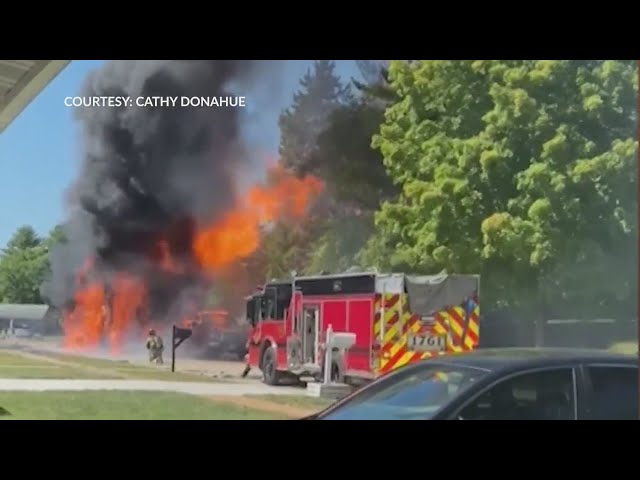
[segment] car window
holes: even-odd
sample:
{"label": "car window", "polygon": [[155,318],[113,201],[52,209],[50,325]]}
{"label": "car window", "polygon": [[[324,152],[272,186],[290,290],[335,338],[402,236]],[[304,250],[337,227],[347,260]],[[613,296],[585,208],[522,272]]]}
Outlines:
{"label": "car window", "polygon": [[639,386],[638,375],[638,369],[633,367],[623,367],[591,366],[586,369],[591,382],[592,390],[590,400],[590,418],[598,420],[635,420],[639,419],[638,402],[638,390]]}
{"label": "car window", "polygon": [[484,371],[465,367],[439,366],[434,365],[402,371],[385,378],[381,381],[364,388],[346,401],[318,418],[326,420],[405,420],[428,419],[471,384],[488,373]]}
{"label": "car window", "polygon": [[575,419],[574,375],[571,368],[540,371],[522,374],[496,384],[460,411],[458,417],[464,420],[571,420]]}

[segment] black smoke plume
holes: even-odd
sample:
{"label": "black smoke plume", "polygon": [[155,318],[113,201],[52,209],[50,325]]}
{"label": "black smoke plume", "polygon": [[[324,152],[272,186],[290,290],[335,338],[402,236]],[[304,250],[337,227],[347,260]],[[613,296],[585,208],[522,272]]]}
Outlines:
{"label": "black smoke plume", "polygon": [[[79,107],[76,114],[82,130],[84,153],[79,175],[68,193],[69,218],[65,227],[67,242],[50,253],[52,273],[41,291],[51,304],[64,308],[72,304],[77,272],[88,257],[95,260],[90,275],[97,276],[107,285],[114,272],[129,272],[142,279],[149,290],[149,310],[155,321],[177,315],[176,302],[185,297],[195,304],[203,283],[190,251],[195,225],[212,222],[234,199],[234,172],[249,168],[250,156],[242,141],[242,109],[237,107],[181,107],[179,97],[213,97],[244,95],[251,102],[251,92],[230,91],[245,85],[256,85],[255,78],[267,65],[261,62],[220,60],[216,61],[113,61],[89,75],[80,95],[84,97],[129,97],[134,105],[120,107]],[[137,97],[178,97],[178,106],[140,107],[134,104]],[[160,268],[160,259],[168,251],[178,268],[172,272]]]}

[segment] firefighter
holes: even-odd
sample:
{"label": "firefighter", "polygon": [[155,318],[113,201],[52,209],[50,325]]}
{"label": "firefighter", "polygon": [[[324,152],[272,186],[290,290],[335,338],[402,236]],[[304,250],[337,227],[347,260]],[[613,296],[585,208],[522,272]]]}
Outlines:
{"label": "firefighter", "polygon": [[163,360],[162,355],[164,348],[162,338],[158,335],[154,329],[150,329],[148,333],[148,337],[146,343],[146,347],[149,353],[149,362],[154,363],[163,364]]}

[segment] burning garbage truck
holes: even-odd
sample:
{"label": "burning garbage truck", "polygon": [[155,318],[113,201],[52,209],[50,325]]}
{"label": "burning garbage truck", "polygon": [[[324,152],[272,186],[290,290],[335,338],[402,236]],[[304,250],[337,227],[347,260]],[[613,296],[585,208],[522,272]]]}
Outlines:
{"label": "burning garbage truck", "polygon": [[250,327],[245,323],[239,323],[232,318],[227,310],[221,309],[199,311],[193,316],[183,322],[183,326],[192,330],[192,338],[201,355],[211,358],[228,358],[242,361],[247,353],[246,340]]}

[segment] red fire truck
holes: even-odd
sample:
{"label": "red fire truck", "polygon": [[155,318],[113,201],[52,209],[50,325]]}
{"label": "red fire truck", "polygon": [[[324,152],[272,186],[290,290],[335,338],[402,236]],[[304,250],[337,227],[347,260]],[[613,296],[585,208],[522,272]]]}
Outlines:
{"label": "red fire truck", "polygon": [[251,328],[247,345],[247,370],[258,367],[262,372],[265,383],[275,385],[284,377],[312,377],[319,379],[323,377],[324,340],[329,324],[334,332],[347,332],[355,334],[355,343],[345,351],[332,351],[331,380],[338,382],[355,383],[369,380],[408,363],[434,355],[473,349],[479,345],[479,275],[454,275],[414,276],[402,274],[381,274],[374,272],[362,272],[308,277],[295,277],[292,281],[270,282],[246,299],[246,316]]}

